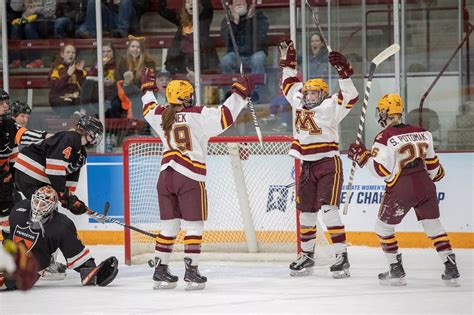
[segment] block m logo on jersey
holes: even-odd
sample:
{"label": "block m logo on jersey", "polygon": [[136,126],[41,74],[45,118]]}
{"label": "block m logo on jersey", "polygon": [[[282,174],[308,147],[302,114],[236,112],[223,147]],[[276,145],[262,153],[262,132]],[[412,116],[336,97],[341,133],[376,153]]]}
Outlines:
{"label": "block m logo on jersey", "polygon": [[295,126],[297,132],[299,133],[301,129],[303,131],[308,131],[310,135],[314,135],[321,134],[321,130],[317,125],[314,119],[315,112],[302,109],[296,109],[296,113]]}
{"label": "block m logo on jersey", "polygon": [[13,241],[16,243],[23,243],[23,245],[27,248],[28,252],[33,248],[39,238],[40,233],[32,231],[30,227],[29,226],[25,227],[21,227],[17,225],[15,228],[13,235]]}

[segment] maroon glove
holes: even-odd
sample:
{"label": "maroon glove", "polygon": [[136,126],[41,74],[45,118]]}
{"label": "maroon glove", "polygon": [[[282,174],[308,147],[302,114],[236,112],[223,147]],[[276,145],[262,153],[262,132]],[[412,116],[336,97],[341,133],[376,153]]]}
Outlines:
{"label": "maroon glove", "polygon": [[39,278],[38,271],[38,264],[37,260],[34,255],[30,252],[28,252],[27,248],[21,243],[15,243],[9,239],[4,242],[4,247],[8,253],[10,253],[13,257],[16,265],[16,269],[12,276],[15,281],[15,285],[19,290],[23,290],[25,291],[31,289],[38,279]]}
{"label": "maroon glove", "polygon": [[156,82],[156,74],[155,69],[154,69],[146,67],[142,70],[141,79],[141,90],[144,94],[147,91],[151,91],[155,92],[159,91]]}
{"label": "maroon glove", "polygon": [[344,79],[348,78],[353,75],[354,72],[352,66],[347,60],[345,56],[340,53],[336,51],[331,51],[333,52],[330,52],[328,57],[331,65],[336,68],[340,78]]}
{"label": "maroon glove", "polygon": [[358,164],[360,168],[363,168],[371,156],[371,152],[367,150],[363,143],[359,144],[354,143],[350,145],[348,153],[348,158],[353,161],[354,161]]}
{"label": "maroon glove", "polygon": [[286,41],[281,41],[279,44],[280,58],[280,67],[289,67],[295,69],[296,69],[297,64],[296,57],[296,51],[294,47],[294,44],[292,40],[284,40]]}
{"label": "maroon glove", "polygon": [[246,99],[250,97],[255,87],[252,77],[245,75],[243,75],[237,82],[233,83],[232,88],[232,92],[235,93],[239,94],[242,98]]}

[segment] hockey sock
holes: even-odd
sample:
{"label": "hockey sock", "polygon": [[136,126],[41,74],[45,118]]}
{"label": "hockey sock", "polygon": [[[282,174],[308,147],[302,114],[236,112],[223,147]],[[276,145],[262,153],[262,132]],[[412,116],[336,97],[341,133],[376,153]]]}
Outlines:
{"label": "hockey sock", "polygon": [[301,247],[303,252],[313,252],[314,248],[317,230],[316,222],[317,218],[317,213],[302,212],[300,215],[300,231]]}
{"label": "hockey sock", "polygon": [[425,232],[432,241],[434,246],[440,257],[443,263],[446,261],[448,256],[453,253],[451,245],[448,237],[438,217],[437,219],[431,219],[421,220],[421,222]]}
{"label": "hockey sock", "polygon": [[170,220],[161,220],[161,229],[160,234],[156,237],[155,242],[156,240],[155,251],[156,257],[160,258],[162,264],[167,265],[169,261],[177,235],[179,231],[180,227],[180,219],[174,219]]}
{"label": "hockey sock", "polygon": [[337,206],[324,205],[321,207],[322,217],[323,221],[327,228],[328,232],[330,235],[333,246],[336,253],[341,253],[345,251],[347,246],[346,245],[346,237],[345,228],[340,217],[339,210]]}
{"label": "hockey sock", "polygon": [[378,219],[375,226],[375,231],[379,239],[381,247],[385,254],[389,265],[397,262],[398,247],[398,243],[395,236],[395,225],[390,225],[383,222]]}
{"label": "hockey sock", "polygon": [[204,228],[204,221],[184,221],[183,225],[186,230],[186,234],[184,238],[184,256],[190,258],[193,266],[199,265],[199,260],[201,252],[202,236]]}

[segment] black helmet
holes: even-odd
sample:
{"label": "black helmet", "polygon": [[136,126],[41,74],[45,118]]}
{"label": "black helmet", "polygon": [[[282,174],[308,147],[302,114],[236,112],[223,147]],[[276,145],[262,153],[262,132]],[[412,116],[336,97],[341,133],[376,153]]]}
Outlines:
{"label": "black helmet", "polygon": [[100,143],[104,130],[103,124],[102,124],[100,120],[92,116],[85,115],[80,118],[77,125],[77,128],[83,130],[94,139],[93,142],[96,143]]}
{"label": "black helmet", "polygon": [[14,101],[10,106],[12,117],[15,117],[19,115],[20,114],[31,114],[31,108],[26,104],[20,101]]}
{"label": "black helmet", "polygon": [[9,94],[4,90],[2,89],[0,89],[0,101],[8,101],[10,98]]}

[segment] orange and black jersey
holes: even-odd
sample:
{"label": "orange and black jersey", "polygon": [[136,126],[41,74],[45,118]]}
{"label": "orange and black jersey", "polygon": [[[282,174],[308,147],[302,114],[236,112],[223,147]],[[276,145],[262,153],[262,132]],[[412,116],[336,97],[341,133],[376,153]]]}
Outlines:
{"label": "orange and black jersey", "polygon": [[40,143],[31,145],[22,149],[18,156],[14,167],[19,171],[39,181],[51,185],[59,193],[65,192],[66,188],[71,192],[75,191],[79,177],[81,167],[85,164],[87,154],[84,147],[81,143],[81,135],[75,131],[63,131],[56,134]]}
{"label": "orange and black jersey", "polygon": [[50,259],[52,254],[59,248],[66,259],[68,268],[73,269],[78,267],[92,257],[89,251],[78,238],[76,228],[72,220],[62,213],[54,212],[49,220],[43,225],[44,233],[39,229],[32,228],[28,223],[31,211],[31,201],[26,199],[17,203],[11,212],[9,220],[10,222],[11,237],[15,242],[24,244],[28,250],[34,254],[38,261],[40,271],[46,268],[50,265]]}

